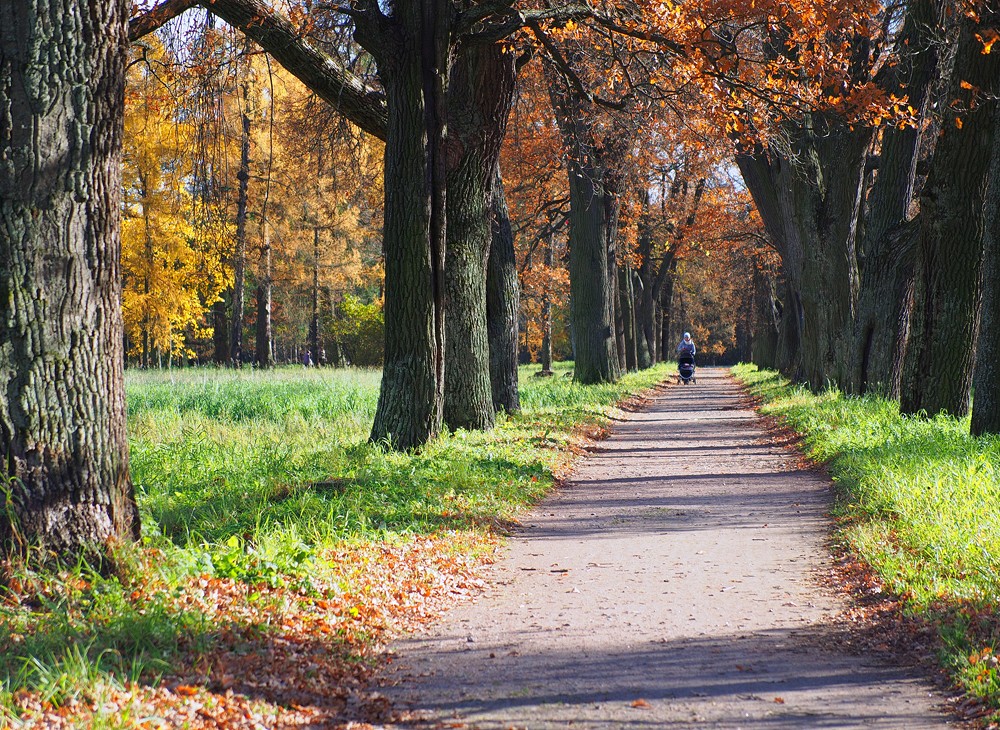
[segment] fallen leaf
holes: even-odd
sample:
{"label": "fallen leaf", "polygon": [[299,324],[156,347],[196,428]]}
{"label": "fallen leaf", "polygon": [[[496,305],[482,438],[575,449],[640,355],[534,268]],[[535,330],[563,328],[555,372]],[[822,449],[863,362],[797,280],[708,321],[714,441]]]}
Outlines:
{"label": "fallen leaf", "polygon": [[775,697],[773,701],[777,704],[785,704],[785,700],[783,698],[779,697]]}
{"label": "fallen leaf", "polygon": [[634,708],[649,708],[650,704],[646,700],[642,699],[636,699],[630,704]]}

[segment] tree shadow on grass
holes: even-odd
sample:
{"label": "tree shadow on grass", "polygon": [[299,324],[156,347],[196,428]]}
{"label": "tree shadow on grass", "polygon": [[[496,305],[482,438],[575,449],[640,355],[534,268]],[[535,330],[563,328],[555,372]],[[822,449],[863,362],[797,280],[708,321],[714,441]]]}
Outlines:
{"label": "tree shadow on grass", "polygon": [[511,511],[533,504],[554,480],[549,470],[538,462],[518,462],[509,458],[484,455],[452,454],[447,457],[421,456],[364,464],[350,473],[328,474],[310,481],[277,481],[239,499],[221,491],[200,490],[200,502],[185,500],[157,507],[149,516],[163,535],[179,547],[194,547],[201,542],[223,544],[233,536],[253,540],[261,528],[273,533],[295,528],[307,525],[317,533],[346,538],[380,536],[387,531],[404,534],[429,534],[441,531],[493,527],[505,532],[510,527]]}
{"label": "tree shadow on grass", "polygon": [[[120,686],[173,690],[156,701],[174,705],[188,703],[224,706],[234,694],[268,703],[275,714],[291,708],[324,721],[343,720],[345,711],[368,713],[363,698],[352,698],[366,683],[374,666],[374,643],[320,599],[216,580],[204,590],[205,579],[186,585],[182,593],[162,593],[146,598],[123,594],[117,598],[114,615],[88,616],[81,612],[91,598],[85,593],[66,605],[50,606],[32,615],[33,624],[12,632],[8,614],[0,620],[0,684],[9,695],[0,715],[29,708],[60,714],[76,709],[75,700],[92,696],[98,685],[110,681]],[[205,615],[210,604],[222,609],[213,616]],[[108,593],[116,588],[100,585],[94,589]],[[288,606],[304,606],[300,612]]]}

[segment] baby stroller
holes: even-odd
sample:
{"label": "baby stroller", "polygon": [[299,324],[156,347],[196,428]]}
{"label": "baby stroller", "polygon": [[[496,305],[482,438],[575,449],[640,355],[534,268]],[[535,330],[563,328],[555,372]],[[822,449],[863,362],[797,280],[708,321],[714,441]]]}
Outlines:
{"label": "baby stroller", "polygon": [[678,355],[678,369],[680,378],[683,384],[687,385],[690,382],[696,382],[695,373],[695,360],[694,355],[688,352],[683,352]]}

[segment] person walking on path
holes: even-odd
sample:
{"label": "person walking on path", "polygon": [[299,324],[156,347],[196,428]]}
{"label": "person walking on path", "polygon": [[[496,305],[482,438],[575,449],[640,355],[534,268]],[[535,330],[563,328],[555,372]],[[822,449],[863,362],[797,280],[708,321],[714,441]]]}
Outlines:
{"label": "person walking on path", "polygon": [[693,357],[696,353],[696,347],[689,332],[685,332],[682,339],[676,349],[677,355],[689,355]]}
{"label": "person walking on path", "polygon": [[707,368],[700,389],[663,387],[644,411],[631,414],[595,452],[578,462],[572,478],[527,516],[490,572],[486,594],[452,609],[438,625],[393,645],[394,657],[380,680],[380,691],[398,712],[396,727],[458,726],[482,730],[578,728],[849,728],[922,729],[949,725],[935,708],[942,703],[926,683],[882,659],[851,654],[836,638],[847,633],[843,600],[822,582],[832,563],[827,546],[832,485],[820,473],[798,467],[795,455],[773,443],[735,382],[721,369]]}

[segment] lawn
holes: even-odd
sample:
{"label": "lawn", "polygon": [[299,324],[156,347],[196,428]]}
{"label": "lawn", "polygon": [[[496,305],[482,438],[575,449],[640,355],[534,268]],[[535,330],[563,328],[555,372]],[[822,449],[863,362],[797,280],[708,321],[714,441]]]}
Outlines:
{"label": "lawn", "polygon": [[143,545],[121,550],[118,576],[102,577],[83,564],[54,575],[14,566],[0,602],[0,720],[27,727],[243,726],[338,722],[351,694],[359,691],[390,636],[431,619],[446,605],[479,589],[478,569],[489,560],[508,526],[550,489],[587,435],[598,435],[612,406],[666,378],[667,366],[628,376],[615,385],[580,386],[571,382],[571,365],[561,364],[553,378],[533,377],[536,367],[521,369],[522,414],[501,417],[490,433],[451,432],[416,453],[391,453],[366,442],[377,399],[378,371],[286,368],[266,372],[201,369],[127,373],[127,395],[132,474],[143,522]]}
{"label": "lawn", "polygon": [[897,402],[872,397],[852,398],[832,389],[818,395],[791,384],[776,373],[742,365],[733,371],[763,403],[762,413],[780,418],[804,437],[803,445],[808,457],[827,465],[838,486],[837,539],[873,569],[884,588],[901,599],[903,613],[935,629],[938,657],[954,682],[975,701],[985,717],[1000,715],[1000,675],[997,654],[1000,644],[1000,437],[971,438],[968,420],[942,415],[930,419],[900,415]]}

